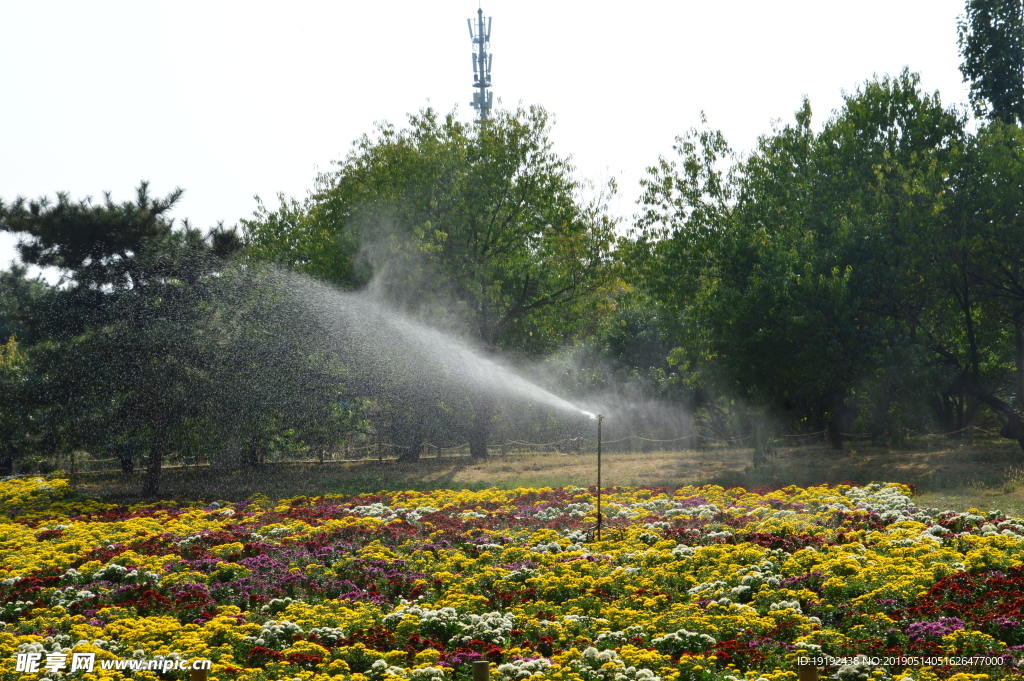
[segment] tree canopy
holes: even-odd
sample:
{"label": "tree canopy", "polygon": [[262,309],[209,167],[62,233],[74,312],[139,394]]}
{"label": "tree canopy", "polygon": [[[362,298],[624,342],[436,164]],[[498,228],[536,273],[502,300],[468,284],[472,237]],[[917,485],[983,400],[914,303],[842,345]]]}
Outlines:
{"label": "tree canopy", "polygon": [[[632,223],[623,226],[607,209],[616,185],[591,186],[553,145],[550,115],[541,107],[496,110],[485,120],[468,121],[428,108],[357,138],[348,154],[316,178],[307,197],[261,204],[240,231],[220,225],[205,231],[171,218],[183,190],[156,197],[143,182],[130,202],[57,197],[0,203],[0,229],[19,235],[22,264],[0,274],[0,474],[47,455],[101,451],[119,460],[126,474],[144,464],[146,494],[156,494],[162,462],[207,458],[214,467],[257,466],[269,457],[337,452],[354,432],[415,460],[427,442],[468,442],[473,457],[484,457],[497,432],[549,433],[570,427],[542,408],[507,404],[458,363],[515,363],[564,396],[616,403],[638,433],[754,442],[754,464],[766,463],[776,434],[821,437],[837,450],[855,433],[878,445],[901,444],[909,431],[969,438],[981,424],[1024,446],[1024,127],[1024,16],[1020,0],[969,0],[957,29],[975,119],[924,90],[911,71],[871,78],[844,95],[842,106],[818,124],[805,98],[791,121],[777,123],[742,155],[704,121],[649,167]],[[58,286],[27,275],[31,265],[60,269]],[[421,351],[417,344],[452,347],[452,360]]]}
{"label": "tree canopy", "polygon": [[[384,297],[403,309],[443,317],[442,325],[471,337],[485,352],[537,353],[554,350],[573,338],[595,301],[595,295],[610,279],[614,221],[608,216],[601,196],[585,202],[569,161],[553,152],[547,114],[542,108],[498,112],[484,121],[463,123],[452,114],[442,117],[430,108],[410,117],[407,129],[381,125],[375,137],[363,136],[336,170],[318,177],[315,190],[303,205],[282,199],[276,212],[261,208],[255,220],[244,221],[249,252],[349,287],[372,279]],[[475,425],[469,436],[475,456],[484,456],[493,402],[487,395],[474,396]]]}
{"label": "tree canopy", "polygon": [[1021,0],[967,0],[965,14],[958,23],[958,41],[963,61],[960,68],[965,80],[969,82],[971,102],[977,115],[989,117],[1011,123],[1024,117],[1024,11]]}
{"label": "tree canopy", "polygon": [[[152,200],[143,182],[134,202],[115,203],[108,194],[102,205],[58,195],[57,202],[18,200],[0,210],[0,227],[23,236],[19,248],[25,263],[61,267],[66,285],[50,288],[29,300],[28,335],[36,341],[22,352],[14,340],[8,341],[2,380],[13,388],[5,392],[2,410],[6,420],[15,419],[23,440],[37,442],[40,448],[68,452],[78,449],[108,451],[121,459],[127,473],[132,467],[131,449],[145,448],[147,470],[142,492],[157,495],[160,469],[169,446],[184,448],[195,430],[224,445],[222,463],[239,460],[267,434],[268,422],[283,417],[293,422],[336,419],[329,401],[340,393],[339,381],[323,377],[331,373],[328,361],[315,362],[308,341],[318,333],[281,300],[272,280],[253,268],[236,268],[232,261],[242,244],[234,232],[219,226],[205,234],[185,223],[179,228],[166,216],[181,195],[180,189],[159,200]],[[296,395],[311,386],[320,389],[319,400],[299,399]],[[2,463],[9,471],[13,452]]]}

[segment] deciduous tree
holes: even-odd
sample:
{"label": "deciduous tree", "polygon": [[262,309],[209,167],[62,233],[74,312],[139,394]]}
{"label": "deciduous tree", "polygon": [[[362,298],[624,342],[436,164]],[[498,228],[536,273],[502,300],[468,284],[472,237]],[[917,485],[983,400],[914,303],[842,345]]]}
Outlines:
{"label": "deciduous tree", "polygon": [[958,21],[958,41],[963,61],[960,68],[966,82],[970,82],[970,95],[972,104],[977,115],[1001,120],[1008,123],[1024,118],[1024,17],[1021,0],[967,0],[965,15]]}
{"label": "deciduous tree", "polygon": [[[472,338],[486,352],[537,352],[558,346],[571,336],[585,299],[605,283],[614,228],[600,198],[586,202],[569,160],[556,154],[548,137],[549,121],[545,110],[535,107],[496,113],[485,121],[461,122],[452,114],[442,117],[430,108],[410,117],[407,129],[381,126],[374,137],[364,136],[336,170],[318,177],[315,190],[304,204],[283,201],[278,211],[260,210],[255,219],[244,223],[251,253],[345,285],[358,285],[372,272],[379,290],[396,305],[445,318],[443,324]],[[488,392],[473,396],[473,425],[469,430],[472,456],[484,457],[494,401]]]}

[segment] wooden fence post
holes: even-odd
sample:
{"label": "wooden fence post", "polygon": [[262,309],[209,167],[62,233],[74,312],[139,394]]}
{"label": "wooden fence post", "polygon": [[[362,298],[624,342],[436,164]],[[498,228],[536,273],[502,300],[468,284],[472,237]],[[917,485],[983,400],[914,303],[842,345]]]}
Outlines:
{"label": "wooden fence post", "polygon": [[190,675],[190,681],[208,681],[208,677],[209,671],[206,669],[192,669]]}
{"label": "wooden fence post", "polygon": [[489,681],[489,662],[485,660],[477,660],[472,662],[472,677],[473,681]]}

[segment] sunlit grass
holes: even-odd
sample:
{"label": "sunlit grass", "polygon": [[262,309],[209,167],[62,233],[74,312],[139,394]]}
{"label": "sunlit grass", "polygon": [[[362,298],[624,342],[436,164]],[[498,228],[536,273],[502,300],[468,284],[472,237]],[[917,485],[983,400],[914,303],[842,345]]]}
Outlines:
{"label": "sunlit grass", "polygon": [[[1024,470],[1019,453],[1005,441],[982,442],[971,446],[924,441],[911,448],[899,449],[853,446],[839,453],[819,445],[782,448],[765,466],[752,467],[750,449],[722,447],[696,451],[654,452],[606,452],[603,457],[602,485],[676,486],[708,483],[752,489],[767,485],[811,485],[826,482],[864,484],[874,481],[904,482],[916,486],[920,504],[961,510],[974,507],[986,510],[998,509],[1020,515],[1024,512]],[[480,489],[489,488],[588,486],[596,484],[596,457],[594,453],[567,454],[549,451],[496,454],[481,463],[465,457],[426,458],[415,464],[386,461],[274,464],[255,470],[220,472],[205,467],[169,468],[162,473],[161,497],[173,499],[242,499],[258,492],[274,498],[331,493],[352,494],[385,490]],[[80,475],[79,491],[106,501],[137,502],[142,472],[129,476],[112,473]]]}

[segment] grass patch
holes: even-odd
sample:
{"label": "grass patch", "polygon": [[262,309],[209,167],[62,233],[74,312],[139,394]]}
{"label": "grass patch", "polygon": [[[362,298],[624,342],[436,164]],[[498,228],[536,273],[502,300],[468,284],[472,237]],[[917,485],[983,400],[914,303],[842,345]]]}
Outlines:
{"label": "grass patch", "polygon": [[[1024,468],[1018,451],[1003,440],[970,445],[924,444],[906,450],[856,446],[839,453],[822,446],[782,447],[766,466],[752,467],[752,451],[744,448],[715,448],[699,451],[607,453],[603,456],[602,482],[606,486],[667,486],[714,484],[754,489],[765,485],[812,485],[824,483],[866,483],[874,481],[893,481],[915,485],[922,505],[1012,511],[1019,516],[1024,510]],[[384,490],[482,489],[487,488],[590,486],[596,484],[596,457],[591,453],[531,452],[496,455],[481,463],[465,457],[428,458],[414,464],[386,461],[273,464],[259,469],[217,473],[206,467],[168,468],[162,473],[161,496],[166,499],[242,499],[259,492],[275,499],[303,495],[375,493]],[[88,496],[108,502],[129,503],[140,501],[141,471],[129,476],[112,473],[81,474],[78,489]]]}

